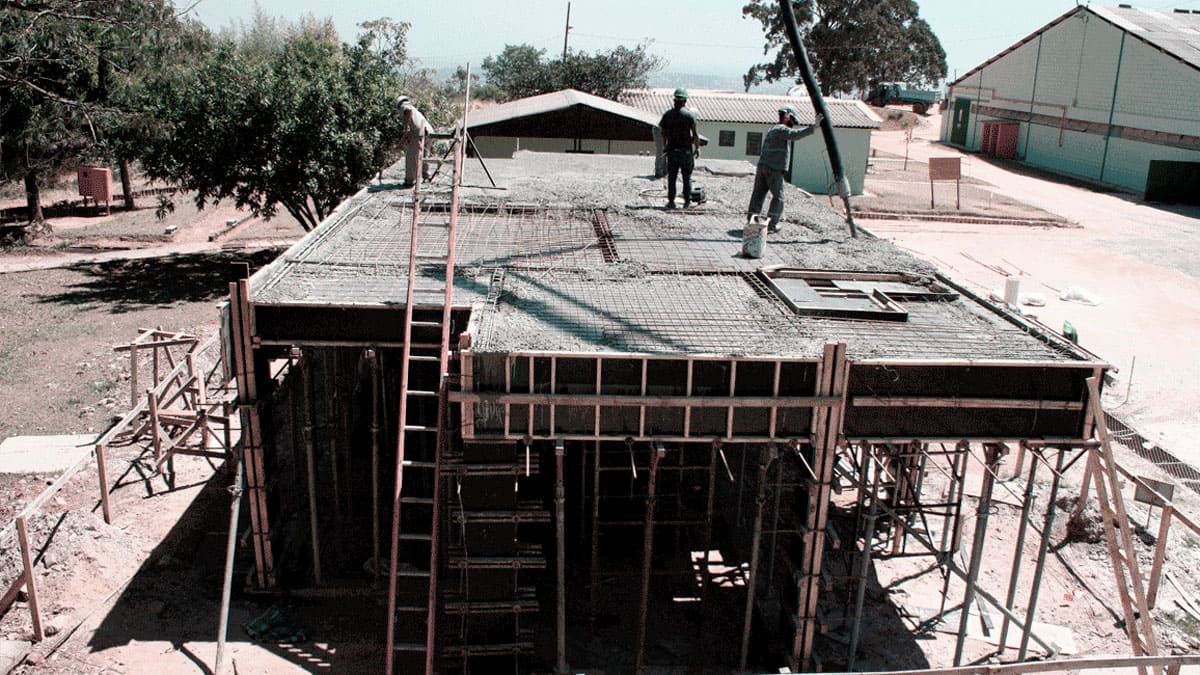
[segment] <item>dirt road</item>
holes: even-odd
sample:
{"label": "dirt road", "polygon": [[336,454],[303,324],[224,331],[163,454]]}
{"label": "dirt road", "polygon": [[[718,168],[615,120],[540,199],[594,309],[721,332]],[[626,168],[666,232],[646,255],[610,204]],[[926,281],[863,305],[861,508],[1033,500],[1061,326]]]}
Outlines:
{"label": "dirt road", "polygon": [[[1006,277],[991,268],[1001,268],[1020,279],[1022,293],[1043,295],[1045,307],[1024,307],[1050,326],[1060,330],[1065,320],[1077,327],[1082,345],[1120,369],[1116,385],[1109,388],[1105,401],[1110,410],[1132,422],[1142,434],[1193,464],[1200,463],[1200,451],[1192,442],[1200,428],[1195,398],[1200,391],[1200,362],[1192,351],[1200,332],[1200,249],[1193,244],[1200,235],[1200,209],[1170,209],[1141,202],[1133,195],[1099,192],[1070,183],[1018,172],[937,143],[941,117],[934,115],[917,128],[907,152],[917,171],[925,171],[928,157],[962,156],[965,175],[987,182],[995,192],[1022,201],[1078,224],[1078,228],[1045,228],[904,221],[865,221],[870,230],[930,260],[957,280],[984,292],[1004,288]],[[879,152],[902,156],[905,150],[904,131],[876,132],[872,144]],[[1060,293],[1072,291],[1102,301],[1096,306],[1059,299]]]}

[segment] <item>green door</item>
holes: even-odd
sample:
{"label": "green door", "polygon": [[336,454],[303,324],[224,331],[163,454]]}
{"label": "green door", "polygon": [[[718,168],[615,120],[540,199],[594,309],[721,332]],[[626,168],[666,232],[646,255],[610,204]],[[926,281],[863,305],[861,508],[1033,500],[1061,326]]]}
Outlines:
{"label": "green door", "polygon": [[959,97],[955,99],[950,140],[952,144],[962,146],[966,145],[969,123],[969,118],[971,99],[964,97]]}

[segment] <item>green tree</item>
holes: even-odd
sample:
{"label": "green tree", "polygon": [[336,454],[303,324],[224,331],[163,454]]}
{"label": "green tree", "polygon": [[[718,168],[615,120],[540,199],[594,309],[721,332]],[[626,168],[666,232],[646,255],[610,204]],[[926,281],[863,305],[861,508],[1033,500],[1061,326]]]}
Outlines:
{"label": "green tree", "polygon": [[24,180],[30,217],[33,222],[43,222],[40,200],[40,187],[98,143],[106,124],[115,119],[127,97],[114,100],[113,92],[129,83],[129,74],[140,68],[152,68],[153,47],[175,22],[172,8],[163,0],[129,0],[125,2],[107,2],[103,0],[0,0],[0,180]]}
{"label": "green tree", "polygon": [[503,93],[503,100],[518,99],[555,90],[553,69],[550,62],[544,61],[545,51],[526,44],[520,45],[506,45],[503,51],[495,57],[489,56],[482,61],[482,69],[486,75],[488,84],[495,86]]}
{"label": "green tree", "polygon": [[661,69],[665,63],[661,58],[649,53],[647,43],[631,48],[620,46],[611,50],[594,54],[583,52],[569,52],[565,59],[545,60],[545,51],[526,45],[507,45],[499,56],[485,58],[482,67],[487,76],[487,83],[498,88],[508,100],[569,88],[616,100],[625,89],[646,87],[648,75]]}
{"label": "green tree", "polygon": [[[860,92],[881,81],[901,81],[916,84],[936,85],[947,75],[945,52],[928,24],[920,16],[916,0],[800,0],[791,4],[823,94]],[[764,53],[772,60],[753,66],[743,81],[748,87],[758,82],[758,77],[768,82],[795,77],[798,72],[781,19],[778,3],[773,0],[752,0],[743,7],[743,14],[760,22],[766,38]]]}
{"label": "green tree", "polygon": [[394,104],[404,82],[397,70],[406,63],[405,38],[409,26],[385,21],[370,23],[355,44],[339,44],[328,23],[310,21],[292,24],[259,18],[251,28],[220,39],[214,51],[182,82],[157,91],[157,114],[168,123],[171,133],[158,141],[143,163],[148,173],[195,191],[198,207],[228,199],[258,215],[270,218],[281,207],[310,230],[376,174],[385,159],[385,150],[399,143],[400,125]]}

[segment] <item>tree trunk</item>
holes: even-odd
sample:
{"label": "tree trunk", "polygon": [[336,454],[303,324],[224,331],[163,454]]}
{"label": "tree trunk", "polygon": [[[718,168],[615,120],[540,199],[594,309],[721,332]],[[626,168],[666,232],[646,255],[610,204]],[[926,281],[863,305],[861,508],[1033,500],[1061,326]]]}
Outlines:
{"label": "tree trunk", "polygon": [[130,211],[135,209],[134,197],[132,192],[129,165],[128,160],[121,160],[119,166],[120,177],[121,181],[125,205],[125,210]]}
{"label": "tree trunk", "polygon": [[38,224],[43,224],[45,220],[40,201],[40,191],[38,186],[36,170],[30,170],[25,175],[24,179],[26,192],[29,221]]}

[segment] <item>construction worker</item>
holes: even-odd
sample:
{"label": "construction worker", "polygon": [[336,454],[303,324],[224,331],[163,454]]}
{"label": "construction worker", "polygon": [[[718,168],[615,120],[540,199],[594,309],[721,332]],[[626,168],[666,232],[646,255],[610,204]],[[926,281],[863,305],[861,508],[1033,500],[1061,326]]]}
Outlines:
{"label": "construction worker", "polygon": [[752,193],[746,218],[760,214],[767,191],[772,197],[768,210],[768,232],[777,232],[784,205],[783,191],[784,173],[789,165],[791,142],[812,134],[823,118],[819,115],[811,126],[798,129],[798,115],[796,109],[790,105],[784,105],[778,109],[779,122],[767,132],[762,144]]}
{"label": "construction worker", "polygon": [[412,103],[407,96],[400,96],[397,102],[404,119],[402,132],[401,143],[406,155],[406,168],[403,188],[414,187],[419,169],[424,180],[429,180],[428,172],[421,165],[421,159],[427,151],[429,139],[433,129],[424,116]]}
{"label": "construction worker", "polygon": [[667,163],[667,209],[675,209],[676,179],[678,174],[682,173],[684,208],[690,207],[692,189],[691,178],[694,167],[694,161],[699,155],[700,140],[697,130],[695,113],[685,108],[688,98],[688,91],[681,87],[675,90],[673,108],[664,113],[659,124],[662,134]]}

